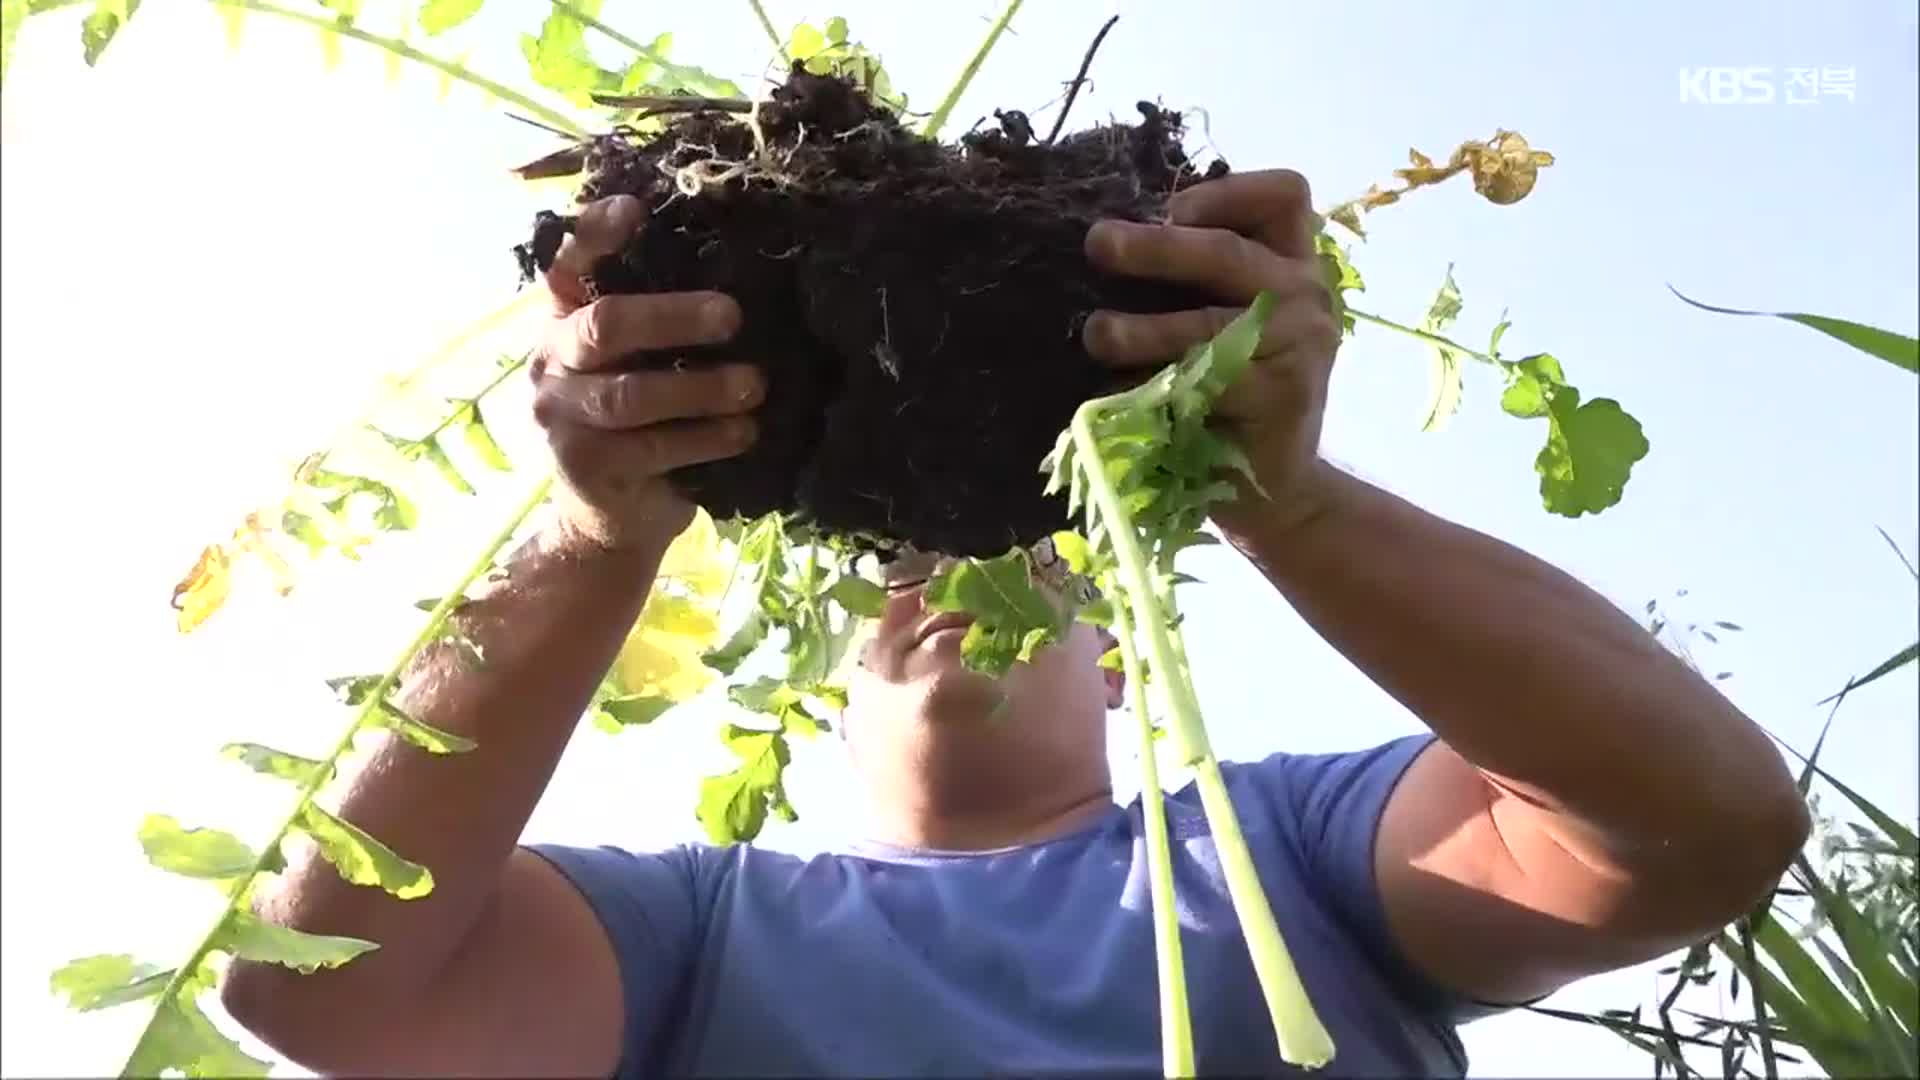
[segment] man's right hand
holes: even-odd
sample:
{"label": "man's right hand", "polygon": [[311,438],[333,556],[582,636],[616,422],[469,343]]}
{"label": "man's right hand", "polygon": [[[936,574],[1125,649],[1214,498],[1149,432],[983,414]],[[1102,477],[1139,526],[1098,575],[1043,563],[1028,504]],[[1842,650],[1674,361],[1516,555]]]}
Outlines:
{"label": "man's right hand", "polygon": [[632,196],[614,196],[586,206],[544,277],[555,309],[530,365],[535,386],[534,417],[545,430],[560,473],[564,527],[592,546],[614,550],[662,551],[691,521],[693,508],[664,478],[671,469],[738,455],[752,445],[757,433],[751,412],[765,396],[764,380],[752,365],[736,364],[698,370],[622,371],[620,361],[636,352],[717,344],[730,340],[740,327],[741,311],[733,299],[716,291],[613,295],[592,299],[584,282],[596,261],[623,248],[644,225],[645,207]]}

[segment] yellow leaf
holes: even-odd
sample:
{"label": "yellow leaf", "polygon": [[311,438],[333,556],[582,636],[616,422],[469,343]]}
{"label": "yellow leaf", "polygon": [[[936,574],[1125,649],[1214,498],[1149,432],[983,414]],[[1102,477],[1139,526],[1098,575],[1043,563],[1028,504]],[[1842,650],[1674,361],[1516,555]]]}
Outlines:
{"label": "yellow leaf", "polygon": [[1461,148],[1473,173],[1475,190],[1490,201],[1500,205],[1512,204],[1525,197],[1535,186],[1539,168],[1553,164],[1553,154],[1533,150],[1518,132],[1499,130],[1489,144],[1470,142]]}
{"label": "yellow leaf", "polygon": [[1383,189],[1376,184],[1372,184],[1359,200],[1365,209],[1370,210],[1398,202],[1401,195],[1400,191]]}
{"label": "yellow leaf", "polygon": [[177,612],[177,627],[180,633],[192,632],[226,601],[230,587],[229,576],[230,558],[221,544],[207,546],[188,575],[173,590],[172,606]]}
{"label": "yellow leaf", "polygon": [[701,660],[701,655],[716,642],[721,631],[717,614],[688,598],[654,591],[612,667],[623,695],[648,694],[680,702],[696,695],[712,681],[714,674]]}
{"label": "yellow leaf", "polygon": [[731,567],[728,561],[722,558],[720,540],[713,519],[703,510],[699,510],[687,529],[676,538],[667,550],[656,573],[656,581],[676,581],[697,596],[708,599],[725,591],[731,574]]}
{"label": "yellow leaf", "polygon": [[243,525],[234,532],[235,552],[255,554],[266,565],[273,578],[276,592],[283,597],[289,595],[295,585],[291,568],[283,557],[271,544],[270,531],[261,519],[259,513],[255,512],[248,515]]}

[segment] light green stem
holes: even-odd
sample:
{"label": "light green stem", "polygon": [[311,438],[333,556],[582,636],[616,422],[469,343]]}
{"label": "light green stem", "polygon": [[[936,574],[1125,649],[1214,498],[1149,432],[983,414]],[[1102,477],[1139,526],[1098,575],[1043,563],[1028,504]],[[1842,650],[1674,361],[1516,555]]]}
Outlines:
{"label": "light green stem", "polygon": [[1334,1049],[1331,1038],[1316,1014],[1293,965],[1248,849],[1216,760],[1208,744],[1195,693],[1171,637],[1164,614],[1155,610],[1156,595],[1133,523],[1099,455],[1091,419],[1105,399],[1095,399],[1076,410],[1070,429],[1092,500],[1115,551],[1125,603],[1131,604],[1147,632],[1153,672],[1170,712],[1171,730],[1183,763],[1194,768],[1207,819],[1219,853],[1233,903],[1270,1014],[1282,1058],[1291,1064],[1317,1069],[1332,1060]]}
{"label": "light green stem", "polygon": [[1156,951],[1164,1073],[1170,1079],[1197,1075],[1173,876],[1169,833],[1157,763],[1156,741],[1145,688],[1146,676],[1138,656],[1125,604],[1113,605],[1113,624],[1140,732],[1142,811],[1147,833],[1149,875]]}
{"label": "light green stem", "polygon": [[1506,363],[1490,355],[1460,344],[1446,337],[1403,324],[1357,309],[1348,307],[1345,312],[1357,320],[1396,331],[1431,344],[1445,347],[1492,366],[1505,367]]}
{"label": "light green stem", "polygon": [[776,49],[784,66],[791,66],[792,61],[786,50],[784,40],[775,28],[760,0],[747,0],[762,28]]}
{"label": "light green stem", "polygon": [[1008,0],[1007,5],[950,89],[923,127],[921,134],[929,140],[935,139],[959,100],[1021,5],[1023,0]]}
{"label": "light green stem", "polygon": [[[339,759],[351,749],[356,736],[383,705],[387,695],[420,651],[439,637],[442,628],[471,585],[491,569],[497,555],[527,518],[545,501],[554,479],[551,474],[543,478],[452,589],[434,607],[420,632],[369,693],[362,707],[320,766],[299,786],[293,809],[267,843],[261,848],[250,872],[236,879],[229,891],[226,906],[185,962],[177,967],[157,998],[160,1008],[176,996],[198,970],[256,877],[268,869],[280,846],[320,787],[330,778]],[[156,1036],[157,1007],[120,1074],[125,1077],[140,1055],[147,1040]]]}
{"label": "light green stem", "polygon": [[1330,1035],[1316,1014],[1287,949],[1250,854],[1215,757],[1210,752],[1195,767],[1196,782],[1229,889],[1275,1029],[1281,1055],[1288,1063],[1309,1068],[1322,1068],[1332,1060],[1336,1051]]}
{"label": "light green stem", "polygon": [[270,14],[304,23],[313,27],[376,46],[396,55],[431,67],[454,79],[468,83],[501,100],[525,110],[544,122],[578,138],[587,138],[587,132],[568,117],[502,84],[478,74],[457,63],[424,52],[398,38],[374,33],[328,18],[286,8],[264,0],[210,0],[214,4]]}

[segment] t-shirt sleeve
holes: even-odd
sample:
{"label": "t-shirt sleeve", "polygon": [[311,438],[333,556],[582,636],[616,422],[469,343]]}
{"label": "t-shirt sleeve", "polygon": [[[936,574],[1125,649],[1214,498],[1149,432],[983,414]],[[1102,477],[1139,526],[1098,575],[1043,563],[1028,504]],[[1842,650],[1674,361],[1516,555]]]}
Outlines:
{"label": "t-shirt sleeve", "polygon": [[588,847],[536,844],[527,847],[553,865],[577,888],[597,915],[615,950],[624,996],[626,1019],[622,1058],[615,1076],[624,1078],[656,1074],[688,982],[701,922],[694,852],[682,846],[655,853],[637,853],[610,846]]}
{"label": "t-shirt sleeve", "polygon": [[1404,952],[1389,927],[1375,867],[1375,842],[1386,804],[1408,767],[1436,738],[1428,733],[1400,738],[1360,751],[1304,755],[1278,753],[1256,763],[1249,769],[1287,819],[1280,831],[1294,840],[1309,886],[1320,894],[1322,905],[1337,916],[1414,1007],[1454,1025],[1501,1010],[1448,990],[1420,972]]}

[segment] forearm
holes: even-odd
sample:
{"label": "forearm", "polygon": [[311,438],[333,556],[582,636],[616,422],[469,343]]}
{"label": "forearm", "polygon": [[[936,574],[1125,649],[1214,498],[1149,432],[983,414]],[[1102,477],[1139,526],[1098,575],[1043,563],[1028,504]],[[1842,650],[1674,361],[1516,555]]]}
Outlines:
{"label": "forearm", "polygon": [[475,749],[438,756],[387,736],[348,779],[337,811],[403,856],[430,868],[435,888],[425,897],[401,901],[378,889],[349,884],[310,851],[304,852],[278,889],[264,894],[259,905],[264,918],[308,932],[349,935],[375,941],[381,947],[334,971],[303,977],[269,966],[236,964],[230,991],[243,1000],[265,994],[373,1002],[408,995],[430,982],[478,921],[590,697],[639,614],[661,556],[657,553],[613,554],[594,550],[550,529],[509,559],[505,572],[459,610],[455,622],[485,655],[484,664],[472,665],[448,647],[422,657],[395,703],[417,720],[475,740]]}
{"label": "forearm", "polygon": [[1437,517],[1365,482],[1325,466],[1326,511],[1293,528],[1277,514],[1242,513],[1229,535],[1320,634],[1496,784],[1583,826],[1618,859],[1671,858],[1721,842],[1729,827],[1764,829],[1769,837],[1793,825],[1782,820],[1783,763],[1763,732],[1621,610],[1565,573],[1507,544]]}

